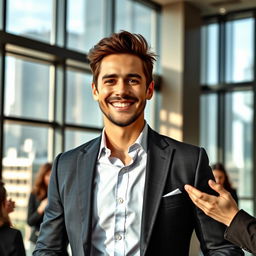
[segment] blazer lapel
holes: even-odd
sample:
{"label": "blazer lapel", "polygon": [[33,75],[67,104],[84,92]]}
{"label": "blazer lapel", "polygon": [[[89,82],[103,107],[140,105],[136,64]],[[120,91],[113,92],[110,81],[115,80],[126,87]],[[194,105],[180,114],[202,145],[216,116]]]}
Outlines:
{"label": "blazer lapel", "polygon": [[92,221],[93,194],[93,184],[95,167],[99,149],[101,137],[99,137],[88,146],[81,150],[77,162],[77,177],[79,204],[79,208],[81,217],[82,233],[82,240],[84,243],[84,251],[89,250],[90,240]]}
{"label": "blazer lapel", "polygon": [[169,168],[172,158],[174,150],[170,146],[164,139],[164,138],[150,129],[149,128],[148,141],[148,151],[146,173],[146,177],[144,193],[143,211],[142,215],[141,238],[140,242],[141,256],[145,255],[146,249],[148,245],[152,232],[153,226],[155,221],[162,196],[168,173]]}

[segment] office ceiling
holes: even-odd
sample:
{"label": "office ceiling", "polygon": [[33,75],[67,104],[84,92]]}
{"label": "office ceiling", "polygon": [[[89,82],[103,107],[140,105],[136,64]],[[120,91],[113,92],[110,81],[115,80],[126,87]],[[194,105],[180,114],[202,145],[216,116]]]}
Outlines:
{"label": "office ceiling", "polygon": [[247,9],[256,8],[256,0],[156,0],[154,1],[162,5],[179,2],[189,2],[201,9],[203,15],[208,15],[222,13],[227,13],[231,11],[242,10]]}

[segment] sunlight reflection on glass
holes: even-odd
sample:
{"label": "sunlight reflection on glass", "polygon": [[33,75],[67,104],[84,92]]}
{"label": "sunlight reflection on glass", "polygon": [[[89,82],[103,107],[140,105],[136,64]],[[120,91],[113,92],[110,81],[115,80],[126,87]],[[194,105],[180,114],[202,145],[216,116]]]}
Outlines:
{"label": "sunlight reflection on glass", "polygon": [[7,3],[7,31],[16,34],[35,39],[42,41],[50,42],[52,37],[53,11],[53,0],[36,1],[34,0],[8,0]]}

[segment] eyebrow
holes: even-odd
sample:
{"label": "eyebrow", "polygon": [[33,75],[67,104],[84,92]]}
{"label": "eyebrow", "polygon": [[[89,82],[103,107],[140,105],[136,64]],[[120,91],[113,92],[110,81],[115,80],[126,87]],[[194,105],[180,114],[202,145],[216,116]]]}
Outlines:
{"label": "eyebrow", "polygon": [[107,74],[103,76],[102,79],[103,81],[105,79],[119,77],[115,74]]}
{"label": "eyebrow", "polygon": [[141,79],[142,78],[141,75],[140,75],[136,73],[131,73],[126,76],[128,77],[135,77]]}
{"label": "eyebrow", "polygon": [[[141,79],[142,78],[141,75],[140,75],[136,73],[130,73],[125,76],[129,78],[133,77]],[[116,74],[107,74],[103,76],[102,79],[102,80],[110,78],[116,78],[119,76]]]}

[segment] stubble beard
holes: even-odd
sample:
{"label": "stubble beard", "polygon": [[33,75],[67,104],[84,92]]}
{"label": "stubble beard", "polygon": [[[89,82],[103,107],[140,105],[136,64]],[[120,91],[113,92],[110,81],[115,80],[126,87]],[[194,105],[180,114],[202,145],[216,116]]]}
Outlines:
{"label": "stubble beard", "polygon": [[119,121],[112,117],[111,114],[107,114],[103,109],[100,103],[99,102],[99,106],[102,112],[107,119],[112,123],[120,127],[126,127],[130,125],[136,121],[141,115],[143,113],[146,106],[146,99],[143,103],[143,105],[140,111],[139,109],[139,112],[135,113],[131,118],[125,121]]}

